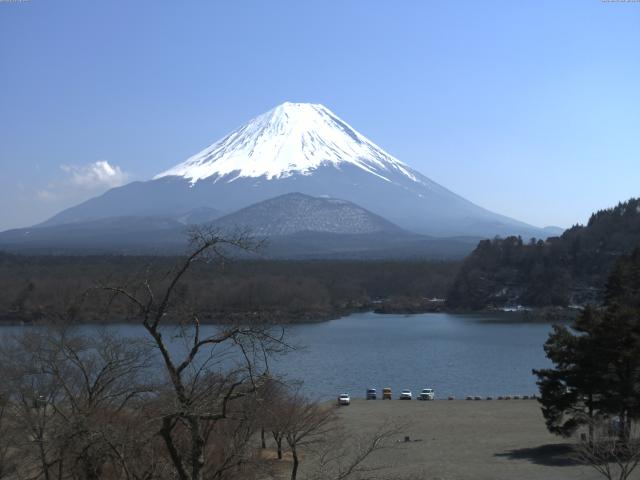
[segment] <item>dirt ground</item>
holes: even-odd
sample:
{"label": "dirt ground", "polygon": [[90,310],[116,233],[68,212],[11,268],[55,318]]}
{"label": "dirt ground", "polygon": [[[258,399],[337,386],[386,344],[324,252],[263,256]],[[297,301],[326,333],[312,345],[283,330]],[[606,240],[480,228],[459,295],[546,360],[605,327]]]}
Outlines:
{"label": "dirt ground", "polygon": [[[598,474],[588,466],[578,464],[571,459],[569,443],[563,439],[547,432],[538,402],[534,400],[491,400],[471,401],[461,400],[411,401],[353,400],[351,406],[339,408],[339,414],[346,428],[355,432],[371,431],[388,421],[405,425],[398,437],[396,447],[376,453],[375,464],[385,467],[385,476],[417,474],[415,478],[437,480],[498,480],[502,479],[533,480],[598,479]],[[408,444],[402,441],[406,434],[411,440]]]}

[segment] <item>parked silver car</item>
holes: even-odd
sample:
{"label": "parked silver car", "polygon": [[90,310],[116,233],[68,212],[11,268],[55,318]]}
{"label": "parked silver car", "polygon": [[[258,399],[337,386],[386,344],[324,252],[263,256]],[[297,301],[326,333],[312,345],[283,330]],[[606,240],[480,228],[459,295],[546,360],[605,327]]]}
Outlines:
{"label": "parked silver car", "polygon": [[433,389],[429,388],[423,388],[418,398],[420,400],[434,400],[435,398],[435,393]]}

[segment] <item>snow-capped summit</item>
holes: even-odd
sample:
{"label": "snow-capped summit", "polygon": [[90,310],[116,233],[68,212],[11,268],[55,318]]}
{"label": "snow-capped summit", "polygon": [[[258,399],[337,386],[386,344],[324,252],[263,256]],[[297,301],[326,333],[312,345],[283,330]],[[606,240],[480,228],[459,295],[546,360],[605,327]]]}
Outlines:
{"label": "snow-capped summit", "polygon": [[[384,151],[322,105],[306,103],[284,103],[253,119],[187,160],[145,182],[135,182],[112,189],[102,195],[59,213],[41,226],[49,226],[90,221],[112,217],[129,216],[177,217],[204,207],[227,215],[254,204],[283,195],[297,192],[308,196],[346,200],[397,225],[406,231],[437,236],[484,236],[519,234],[524,237],[535,236],[539,238],[547,236],[545,231],[480,207],[440,185]],[[273,208],[282,208],[282,203],[266,203]]]}
{"label": "snow-capped summit", "polygon": [[218,141],[174,167],[154,177],[156,179],[168,176],[179,176],[187,179],[192,183],[209,178],[230,182],[243,177],[265,177],[269,179],[285,178],[295,174],[308,175],[322,165],[330,165],[339,169],[342,164],[350,164],[389,182],[390,172],[400,173],[415,181],[416,177],[405,164],[384,151],[324,106],[320,104],[286,102],[251,120]]}

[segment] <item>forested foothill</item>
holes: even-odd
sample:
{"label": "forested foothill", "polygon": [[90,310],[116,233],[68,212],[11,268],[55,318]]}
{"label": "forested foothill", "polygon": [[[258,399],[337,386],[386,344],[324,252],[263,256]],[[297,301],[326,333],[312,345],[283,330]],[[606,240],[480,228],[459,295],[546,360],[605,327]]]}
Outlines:
{"label": "forested foothill", "polygon": [[472,254],[465,259],[455,280],[447,295],[448,308],[473,309],[499,308],[511,305],[523,305],[532,307],[601,304],[604,299],[605,285],[607,277],[618,258],[629,253],[640,244],[640,199],[631,199],[612,208],[598,211],[591,216],[586,226],[575,226],[567,230],[559,237],[551,237],[545,240],[532,239],[527,241],[519,237],[498,238],[481,241]]}
{"label": "forested foothill", "polygon": [[[460,263],[421,260],[409,261],[385,261],[321,260],[314,261],[228,260],[222,264],[199,261],[194,264],[190,276],[181,283],[180,294],[201,313],[201,322],[222,323],[249,316],[271,323],[283,323],[325,320],[353,312],[391,307],[395,311],[417,308],[430,309],[430,303],[424,299],[443,298]],[[166,280],[166,274],[176,263],[178,257],[108,256],[31,256],[0,253],[0,320],[6,323],[40,323],[54,321],[62,313],[84,323],[127,322],[131,316],[123,304],[96,292],[98,287],[111,283],[132,284],[144,278],[160,284]],[[107,305],[110,312],[105,316]]]}

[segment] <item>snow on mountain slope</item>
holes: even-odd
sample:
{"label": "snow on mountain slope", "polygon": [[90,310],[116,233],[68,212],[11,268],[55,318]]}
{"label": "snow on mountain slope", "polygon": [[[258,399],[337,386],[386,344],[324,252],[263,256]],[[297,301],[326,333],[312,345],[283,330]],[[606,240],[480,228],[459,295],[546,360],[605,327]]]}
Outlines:
{"label": "snow on mountain slope", "polygon": [[229,214],[250,205],[289,193],[297,192],[314,197],[343,199],[376,214],[410,232],[442,237],[460,236],[487,237],[511,235],[544,238],[550,234],[544,230],[482,208],[433,181],[381,149],[325,107],[317,104],[287,102],[255,118],[192,157],[148,181],[136,182],[112,189],[101,195],[59,213],[39,226],[48,226],[122,216],[172,216],[177,213],[207,207],[223,214]]}
{"label": "snow on mountain slope", "polygon": [[379,216],[351,202],[332,198],[319,198],[297,193],[289,193],[251,205],[214,221],[212,225],[224,231],[245,230],[251,231],[253,235],[270,237],[295,234],[301,232],[316,232],[353,235],[360,234],[384,233],[392,235],[400,235],[405,233],[399,227]]}
{"label": "snow on mountain slope", "polygon": [[184,177],[194,183],[200,180],[212,177],[217,181],[223,177],[227,183],[243,177],[265,177],[269,179],[285,178],[295,174],[309,175],[321,165],[329,164],[339,168],[341,164],[350,164],[390,182],[389,172],[401,173],[413,181],[419,181],[408,166],[385,152],[338,117],[323,105],[317,104],[286,102],[255,118],[184,162],[158,175],[154,179],[170,176]]}

